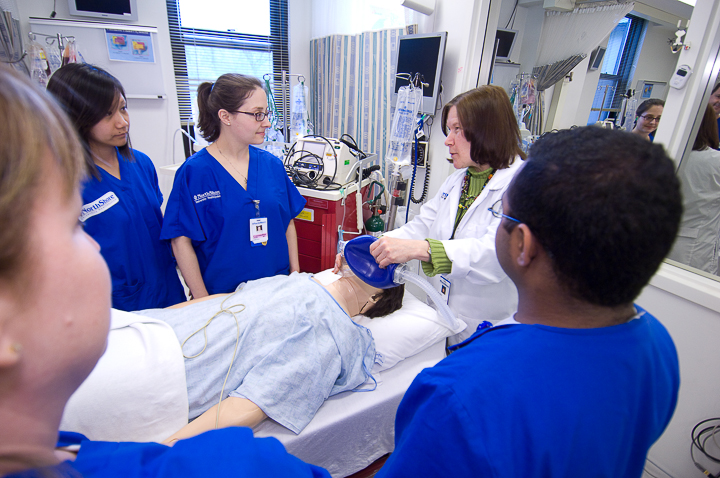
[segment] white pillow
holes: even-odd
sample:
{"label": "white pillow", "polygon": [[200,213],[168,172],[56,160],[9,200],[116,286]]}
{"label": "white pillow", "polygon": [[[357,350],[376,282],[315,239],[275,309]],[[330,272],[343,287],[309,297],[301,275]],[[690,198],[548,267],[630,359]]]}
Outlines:
{"label": "white pillow", "polygon": [[390,368],[406,358],[421,352],[437,342],[455,334],[444,323],[442,319],[435,310],[406,291],[404,295],[402,308],[384,317],[372,319],[362,316],[355,317],[355,322],[369,329],[374,339],[376,348],[376,359],[371,373],[376,373]]}

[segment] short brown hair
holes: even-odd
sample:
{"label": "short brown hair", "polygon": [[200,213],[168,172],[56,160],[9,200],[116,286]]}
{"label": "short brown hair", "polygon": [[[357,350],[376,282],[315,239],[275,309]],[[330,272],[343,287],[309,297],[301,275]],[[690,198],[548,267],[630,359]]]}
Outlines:
{"label": "short brown hair", "polygon": [[51,97],[23,76],[0,65],[0,167],[0,265],[0,279],[15,280],[28,257],[30,213],[38,197],[38,188],[42,178],[47,172],[46,160],[51,156],[57,165],[64,192],[69,199],[76,190],[84,170],[83,159],[83,149],[71,122]]}
{"label": "short brown hair", "polygon": [[448,133],[447,124],[447,118],[450,110],[454,105],[457,109],[457,114],[466,139],[471,145],[471,159],[478,165],[488,164],[495,169],[503,169],[509,167],[517,155],[524,159],[525,155],[520,147],[521,138],[517,120],[515,116],[508,96],[504,89],[498,86],[486,85],[458,95],[445,105],[442,112],[442,129],[446,137]]}
{"label": "short brown hair", "polygon": [[693,150],[698,151],[709,148],[716,149],[720,146],[720,140],[718,133],[717,117],[712,107],[708,103],[697,135],[693,145]]}
{"label": "short brown hair", "polygon": [[659,106],[664,107],[665,103],[663,100],[655,98],[651,98],[642,102],[638,107],[635,112],[636,116],[640,116],[652,107],[655,106]]}
{"label": "short brown hair", "polygon": [[391,288],[383,290],[381,298],[376,302],[374,306],[365,313],[362,314],[370,319],[389,315],[402,307],[402,302],[404,294],[404,284]]}
{"label": "short brown hair", "polygon": [[231,113],[239,110],[249,96],[257,89],[263,89],[263,83],[257,78],[241,74],[230,73],[220,76],[214,83],[204,82],[198,88],[198,93],[197,97],[199,114],[198,125],[202,135],[209,143],[217,140],[220,134],[220,121],[218,115],[219,110],[224,109]]}

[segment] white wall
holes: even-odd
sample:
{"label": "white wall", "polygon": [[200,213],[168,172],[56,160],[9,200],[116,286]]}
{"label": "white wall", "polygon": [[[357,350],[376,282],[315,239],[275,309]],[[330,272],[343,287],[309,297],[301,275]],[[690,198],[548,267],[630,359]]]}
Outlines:
{"label": "white wall", "polygon": [[669,38],[675,38],[674,32],[677,29],[654,24],[649,24],[643,43],[641,52],[633,75],[632,88],[637,88],[637,81],[642,80],[663,81],[668,82],[674,71],[678,59],[678,55],[672,53],[667,42]]}
{"label": "white wall", "polygon": [[[690,433],[695,424],[704,419],[720,416],[719,400],[720,392],[720,362],[718,358],[717,344],[720,337],[720,282],[665,264],[636,302],[656,317],[669,331],[677,349],[680,363],[681,387],[677,406],[673,418],[665,432],[656,444],[650,449],[648,469],[656,476],[688,477],[701,475],[690,459]],[[718,472],[720,466],[707,463],[711,472]]]}

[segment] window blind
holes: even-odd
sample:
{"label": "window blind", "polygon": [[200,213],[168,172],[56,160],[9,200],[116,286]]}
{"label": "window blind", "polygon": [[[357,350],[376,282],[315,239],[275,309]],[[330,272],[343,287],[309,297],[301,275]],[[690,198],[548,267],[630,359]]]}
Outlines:
{"label": "window blind", "polygon": [[[270,79],[270,86],[278,102],[289,104],[289,98],[281,98],[280,83],[283,71],[289,71],[287,0],[269,0],[253,2],[255,9],[244,7],[241,14],[237,11],[239,2],[231,0],[166,0],[170,32],[171,46],[181,123],[186,127],[197,115],[197,88],[203,81],[213,81],[225,73],[239,73],[254,76],[262,80],[265,75]],[[186,19],[183,24],[183,13]]]}

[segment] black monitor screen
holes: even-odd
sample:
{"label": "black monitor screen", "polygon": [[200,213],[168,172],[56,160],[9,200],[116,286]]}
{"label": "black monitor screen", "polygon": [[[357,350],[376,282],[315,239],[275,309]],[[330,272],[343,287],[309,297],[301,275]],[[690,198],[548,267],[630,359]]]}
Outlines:
{"label": "black monitor screen", "polygon": [[[415,73],[420,73],[424,78],[424,82],[429,84],[429,87],[424,87],[423,94],[424,97],[432,97],[435,90],[437,68],[438,64],[438,58],[440,54],[441,38],[437,37],[415,38],[400,38],[397,69],[397,73],[409,73],[414,77]],[[397,93],[400,87],[409,84],[404,80],[397,79],[395,85],[395,93]]]}
{"label": "black monitor screen", "polygon": [[132,13],[131,10],[130,0],[75,0],[76,7],[78,11],[93,12],[98,13],[123,15]]}
{"label": "black monitor screen", "polygon": [[499,40],[496,58],[509,58],[515,38],[516,32],[508,30],[497,30],[496,35],[496,44],[498,39]]}

